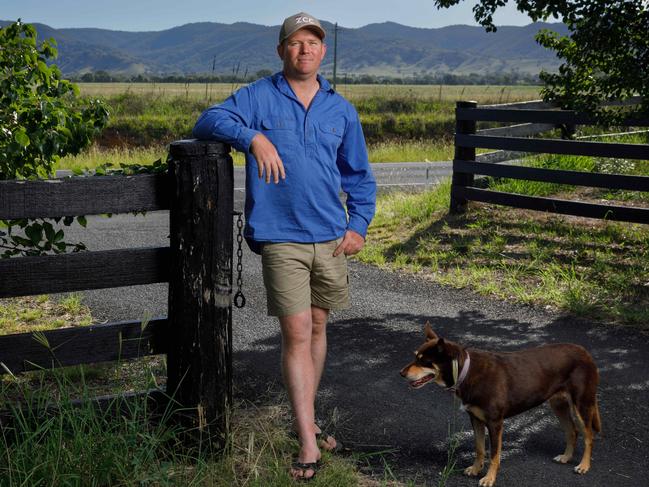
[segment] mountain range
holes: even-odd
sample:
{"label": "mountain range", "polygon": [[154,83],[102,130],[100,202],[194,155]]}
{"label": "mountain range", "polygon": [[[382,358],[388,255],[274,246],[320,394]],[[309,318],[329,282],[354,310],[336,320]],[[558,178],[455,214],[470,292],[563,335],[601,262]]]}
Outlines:
{"label": "mountain range", "polygon": [[[54,38],[58,42],[59,56],[56,63],[65,75],[76,75],[99,70],[128,75],[147,74],[183,74],[204,73],[227,74],[237,70],[239,74],[281,69],[281,64],[275,49],[280,26],[266,26],[242,22],[231,24],[202,22],[188,24],[161,31],[132,32],[90,28],[53,28],[43,24],[35,24],[40,39]],[[494,33],[487,33],[482,27],[459,25],[436,28],[414,28],[391,22],[370,24],[359,28],[337,27],[337,70],[339,74],[365,74],[398,76],[447,73],[456,74],[513,72],[536,74],[542,69],[554,71],[560,64],[554,53],[537,45],[533,37],[543,27],[565,35],[568,29],[561,23],[533,23],[526,26],[502,26]],[[334,24],[322,22],[327,34],[328,51],[322,66],[323,73],[330,73],[333,68]],[[7,26],[9,21],[0,21],[0,26]]]}

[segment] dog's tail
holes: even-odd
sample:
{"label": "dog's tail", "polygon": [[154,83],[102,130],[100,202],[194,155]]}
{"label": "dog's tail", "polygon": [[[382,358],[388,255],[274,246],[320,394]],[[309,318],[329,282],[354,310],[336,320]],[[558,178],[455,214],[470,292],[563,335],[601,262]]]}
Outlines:
{"label": "dog's tail", "polygon": [[598,405],[597,400],[595,402],[592,422],[592,426],[593,430],[597,433],[601,433],[601,421],[599,409]]}

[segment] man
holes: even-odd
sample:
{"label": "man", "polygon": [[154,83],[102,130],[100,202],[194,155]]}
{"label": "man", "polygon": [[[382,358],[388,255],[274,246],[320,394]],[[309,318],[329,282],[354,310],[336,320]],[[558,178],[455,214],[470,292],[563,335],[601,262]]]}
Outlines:
{"label": "man", "polygon": [[[202,114],[194,128],[194,136],[203,139],[215,139],[228,143],[246,155],[245,237],[252,250],[261,254],[269,315],[278,316],[282,335],[282,372],[295,418],[294,426],[301,448],[290,474],[297,479],[312,479],[315,475],[321,454],[319,447],[329,450],[336,448],[336,440],[330,436],[323,437],[315,422],[314,403],[326,356],[326,324],[330,310],[350,307],[346,257],[360,252],[375,209],[376,185],[369,165],[364,138],[357,113],[349,103],[336,93],[318,71],[326,52],[325,32],[317,19],[302,11],[285,19],[280,31],[277,51],[283,62],[283,71],[240,89],[220,105],[211,107]],[[339,195],[340,188],[347,194],[346,212]]]}

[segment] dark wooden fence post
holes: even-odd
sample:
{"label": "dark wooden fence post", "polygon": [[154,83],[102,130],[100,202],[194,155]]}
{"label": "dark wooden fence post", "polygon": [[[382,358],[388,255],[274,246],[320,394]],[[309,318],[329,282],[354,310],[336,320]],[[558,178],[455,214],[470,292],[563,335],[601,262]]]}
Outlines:
{"label": "dark wooden fence post", "polygon": [[169,322],[168,380],[167,391],[181,407],[178,417],[190,434],[190,438],[217,451],[225,447],[229,432],[229,417],[232,399],[231,299],[233,232],[233,166],[227,145],[211,141],[181,140],[170,145],[169,172],[171,185],[170,230],[171,263],[168,318]]}
{"label": "dark wooden fence post", "polygon": [[[450,209],[450,213],[461,213],[465,211],[468,200],[459,194],[458,188],[470,186],[474,183],[474,176],[473,174],[456,171],[454,162],[452,178]],[[476,161],[476,152],[475,148],[462,147],[455,144],[455,149],[454,160],[469,161]],[[459,119],[456,113],[456,134],[476,134],[476,121],[464,120]],[[458,101],[455,108],[476,108],[478,103],[474,101]]]}

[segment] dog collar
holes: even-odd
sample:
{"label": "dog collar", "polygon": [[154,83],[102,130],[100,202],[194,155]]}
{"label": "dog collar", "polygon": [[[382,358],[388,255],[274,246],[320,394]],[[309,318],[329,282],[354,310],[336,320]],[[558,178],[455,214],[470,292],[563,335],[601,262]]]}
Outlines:
{"label": "dog collar", "polygon": [[453,377],[456,383],[452,386],[446,389],[452,392],[457,391],[460,386],[467,376],[470,365],[470,356],[467,350],[466,353],[466,357],[463,366],[458,378],[457,372],[458,368],[458,361],[453,359]]}

